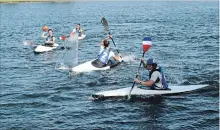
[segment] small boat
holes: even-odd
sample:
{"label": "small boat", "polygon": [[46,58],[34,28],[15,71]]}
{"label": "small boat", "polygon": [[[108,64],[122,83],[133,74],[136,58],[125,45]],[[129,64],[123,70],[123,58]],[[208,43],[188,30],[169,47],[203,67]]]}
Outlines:
{"label": "small boat", "polygon": [[[163,90],[155,90],[145,89],[137,87],[134,87],[132,91],[131,90],[131,95],[145,95],[147,96],[162,95],[176,94],[188,92],[203,88],[209,85],[177,85],[175,86],[169,86],[169,89]],[[125,87],[127,88],[115,89],[116,90],[103,91],[96,93],[92,95],[93,98],[108,97],[121,97],[128,96],[129,93],[131,89],[131,87]],[[146,88],[148,88],[147,86]]]}
{"label": "small boat", "polygon": [[48,46],[42,45],[38,45],[34,50],[35,53],[41,53],[51,51],[55,49],[59,46],[56,42],[54,45],[55,46]]}
{"label": "small boat", "polygon": [[107,66],[100,66],[96,65],[97,61],[96,63],[97,59],[93,59],[93,60],[88,61],[72,68],[71,71],[75,73],[79,73],[88,72],[100,70],[99,71],[107,70],[111,68],[115,67],[120,64],[122,60],[116,61],[110,60],[112,61],[111,63],[106,65]]}
{"label": "small boat", "polygon": [[82,34],[82,35],[78,37],[78,40],[83,40],[86,36],[86,34]]}

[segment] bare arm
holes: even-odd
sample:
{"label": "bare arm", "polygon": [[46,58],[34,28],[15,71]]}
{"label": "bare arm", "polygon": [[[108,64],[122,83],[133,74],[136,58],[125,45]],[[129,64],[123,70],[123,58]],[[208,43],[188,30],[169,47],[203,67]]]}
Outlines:
{"label": "bare arm", "polygon": [[153,80],[151,80],[147,81],[141,82],[142,85],[147,86],[153,86],[154,82]]}
{"label": "bare arm", "polygon": [[113,57],[115,60],[119,60],[121,55],[119,52],[118,55]]}
{"label": "bare arm", "polygon": [[144,67],[146,67],[147,64],[146,63],[144,60],[144,58],[142,58],[141,61],[142,62]]}
{"label": "bare arm", "polygon": [[55,42],[55,37],[53,37],[53,39],[52,43],[54,44]]}
{"label": "bare arm", "polygon": [[75,35],[75,32],[71,32],[70,35],[71,36]]}
{"label": "bare arm", "polygon": [[85,35],[85,31],[82,31],[82,34]]}
{"label": "bare arm", "polygon": [[46,32],[43,32],[41,37],[45,39],[48,37],[44,35],[47,33]]}
{"label": "bare arm", "polygon": [[151,86],[155,83],[154,82],[153,80],[143,81],[139,80],[136,78],[133,80],[137,83],[139,83],[145,86]]}
{"label": "bare arm", "polygon": [[100,42],[100,46],[103,46],[104,44],[104,40],[108,40],[111,39],[112,36],[110,34],[109,36]]}
{"label": "bare arm", "polygon": [[76,29],[72,29],[74,30],[70,33],[70,36],[72,36],[76,33]]}

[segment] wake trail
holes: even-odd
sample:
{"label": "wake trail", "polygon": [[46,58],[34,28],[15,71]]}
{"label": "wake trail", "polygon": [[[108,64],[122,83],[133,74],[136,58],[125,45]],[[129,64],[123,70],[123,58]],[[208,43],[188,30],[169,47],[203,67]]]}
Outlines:
{"label": "wake trail", "polygon": [[137,60],[141,60],[139,59],[134,55],[132,53],[131,55],[127,55],[122,57],[123,61],[126,62],[136,62]]}

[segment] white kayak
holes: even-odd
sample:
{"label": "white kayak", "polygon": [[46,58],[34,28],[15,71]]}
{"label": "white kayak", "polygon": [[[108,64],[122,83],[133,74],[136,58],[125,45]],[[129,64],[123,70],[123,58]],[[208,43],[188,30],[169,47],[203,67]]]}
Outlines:
{"label": "white kayak", "polygon": [[97,59],[92,59],[94,60],[91,60],[79,65],[72,68],[71,71],[75,73],[79,73],[88,72],[100,70],[107,70],[118,65],[120,62],[116,62],[118,63],[112,65],[108,65],[104,67],[99,68],[101,67],[96,67],[91,63]]}
{"label": "white kayak", "polygon": [[78,40],[83,40],[86,36],[86,34],[82,34],[79,38],[78,36]]}
{"label": "white kayak", "polygon": [[53,51],[52,50],[57,48],[59,46],[56,42],[54,45],[55,46],[49,47],[51,46],[38,45],[34,50],[35,53],[41,53],[49,51]]}
{"label": "white kayak", "polygon": [[[139,87],[134,87],[131,93],[131,95],[147,95],[151,96],[154,95],[158,95],[175,94],[182,93],[191,91],[206,87],[207,86],[209,85],[182,85],[180,86],[169,86],[170,90],[150,90],[138,88]],[[127,88],[118,89],[114,90],[98,92],[98,93],[91,95],[94,97],[114,97],[127,96],[129,94],[131,87],[127,87]]]}

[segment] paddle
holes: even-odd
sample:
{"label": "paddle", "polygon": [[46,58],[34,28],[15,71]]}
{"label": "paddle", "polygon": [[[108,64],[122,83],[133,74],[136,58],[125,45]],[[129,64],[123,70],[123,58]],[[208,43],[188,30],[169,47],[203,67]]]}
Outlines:
{"label": "paddle", "polygon": [[70,49],[70,47],[65,46],[65,41],[68,37],[69,38],[73,36],[67,36],[63,35],[60,37],[58,38],[63,41],[63,47],[62,48],[66,49]]}
{"label": "paddle", "polygon": [[[73,37],[75,36],[67,36],[63,35],[59,37],[59,39],[64,41],[68,38]],[[78,38],[78,40],[79,40],[79,39]]]}
{"label": "paddle", "polygon": [[[109,32],[109,36],[111,34],[109,30],[109,28],[107,20],[103,17],[101,20],[102,25],[104,26],[105,30]],[[112,37],[110,37],[115,47],[117,52],[119,53],[119,50],[118,50],[114,41]],[[120,58],[122,59],[121,55]],[[123,63],[123,60],[122,61]]]}
{"label": "paddle", "polygon": [[[152,41],[150,37],[145,37],[143,40],[143,46],[142,44],[143,49],[143,53],[142,58],[144,58],[145,52],[147,52],[150,48],[152,45]],[[131,93],[134,87],[136,82],[134,81],[132,86],[129,92],[128,97],[128,101],[131,97]],[[138,77],[138,73],[140,69],[142,62],[141,60],[139,67],[138,66],[138,70],[135,78],[137,78]]]}
{"label": "paddle", "polygon": [[60,40],[64,40],[63,41],[67,39],[65,38],[69,38],[68,37],[64,35],[60,37],[59,36]]}

